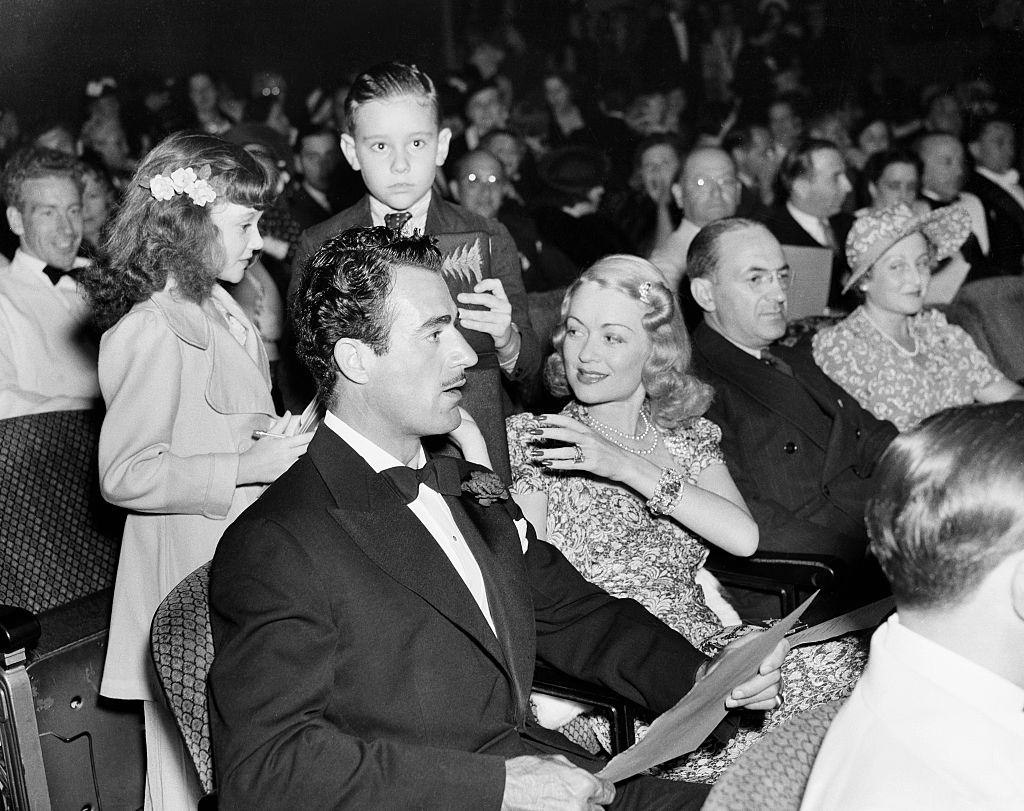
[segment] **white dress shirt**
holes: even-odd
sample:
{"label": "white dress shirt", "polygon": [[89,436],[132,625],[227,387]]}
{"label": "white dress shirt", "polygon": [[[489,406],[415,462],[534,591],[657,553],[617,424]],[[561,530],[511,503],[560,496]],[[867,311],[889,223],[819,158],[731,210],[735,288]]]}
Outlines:
{"label": "white dress shirt", "polygon": [[[492,630],[496,630],[490,610],[485,586],[480,568],[453,518],[449,507],[441,494],[421,483],[416,499],[407,506],[433,537],[471,593]],[[389,468],[403,466],[402,462],[351,427],[331,411],[327,411],[323,423],[341,438],[378,473]],[[427,462],[422,446],[418,452],[415,464],[409,466],[415,469],[422,467]]]}
{"label": "white dress shirt", "polygon": [[[62,276],[55,286],[43,271],[46,263],[19,248],[9,266],[0,271],[0,419],[55,410],[78,410],[95,407],[100,396],[97,372],[97,346],[85,335],[90,319],[89,307],[76,281],[69,276]],[[73,265],[79,268],[89,263],[79,257]]]}
{"label": "white dress shirt", "polygon": [[[418,200],[407,210],[411,216],[402,229],[402,234],[408,236],[412,234],[414,230],[418,230],[421,234],[425,233],[427,214],[431,198],[432,190],[428,190],[426,194]],[[385,215],[392,213],[400,213],[399,210],[391,208],[371,195],[369,195],[370,212],[373,226],[385,226]]]}
{"label": "white dress shirt", "polygon": [[1024,690],[1002,677],[903,626],[895,615],[872,636],[868,665],[858,685],[831,725],[818,755],[803,798],[802,811],[848,811],[873,809],[923,809],[942,811],[1019,809],[1024,807]]}
{"label": "white dress shirt", "polygon": [[787,201],[786,208],[797,223],[806,231],[823,247],[835,250],[836,246],[833,246],[825,232],[821,219],[802,211],[792,204],[791,202]]}

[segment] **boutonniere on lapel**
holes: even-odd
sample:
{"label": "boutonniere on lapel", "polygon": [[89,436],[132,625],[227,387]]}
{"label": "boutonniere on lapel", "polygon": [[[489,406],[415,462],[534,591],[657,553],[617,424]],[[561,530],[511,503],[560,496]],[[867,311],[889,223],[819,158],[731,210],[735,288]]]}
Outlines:
{"label": "boutonniere on lapel", "polygon": [[482,506],[487,507],[500,500],[506,500],[510,497],[506,485],[499,476],[491,472],[471,471],[468,479],[464,480],[461,485],[461,492],[475,497]]}

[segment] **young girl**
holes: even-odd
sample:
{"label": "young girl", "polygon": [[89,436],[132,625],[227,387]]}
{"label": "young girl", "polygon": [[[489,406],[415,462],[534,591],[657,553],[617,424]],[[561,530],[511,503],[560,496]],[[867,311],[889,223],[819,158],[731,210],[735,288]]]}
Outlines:
{"label": "young girl", "polygon": [[149,629],[157,605],[182,578],[210,559],[227,525],[303,453],[312,434],[297,434],[298,417],[275,418],[266,353],[254,327],[217,281],[238,282],[263,245],[257,224],[263,208],[273,200],[274,178],[245,150],[212,136],[184,133],[172,135],[151,151],[134,176],[108,234],[101,264],[84,279],[98,323],[103,328],[98,373],[107,410],[100,437],[99,465],[103,497],[129,510],[120,556],[101,693],[107,697],[144,700],[147,754],[147,808],[196,808],[199,791],[189,761],[155,678],[149,652]]}

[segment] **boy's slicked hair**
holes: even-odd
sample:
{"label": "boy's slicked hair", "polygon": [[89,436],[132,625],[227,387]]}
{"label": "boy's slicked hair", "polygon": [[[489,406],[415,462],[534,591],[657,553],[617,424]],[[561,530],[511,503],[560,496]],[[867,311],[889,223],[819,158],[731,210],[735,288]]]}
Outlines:
{"label": "boy's slicked hair", "polygon": [[413,96],[421,98],[433,107],[438,127],[440,127],[440,106],[436,87],[432,79],[417,66],[398,62],[386,62],[372,67],[360,74],[353,83],[345,100],[345,130],[350,135],[354,134],[355,114],[360,106],[369,102],[405,96]]}

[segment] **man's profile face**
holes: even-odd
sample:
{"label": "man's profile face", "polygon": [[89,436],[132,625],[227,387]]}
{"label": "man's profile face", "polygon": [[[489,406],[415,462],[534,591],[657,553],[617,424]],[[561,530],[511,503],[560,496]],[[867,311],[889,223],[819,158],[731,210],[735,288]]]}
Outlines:
{"label": "man's profile face", "polygon": [[680,181],[680,205],[687,219],[701,227],[711,222],[734,215],[739,201],[740,189],[732,160],[724,151],[716,149],[699,149],[686,159]]}
{"label": "man's profile face", "polygon": [[846,175],[845,162],[840,152],[834,149],[819,149],[811,154],[812,170],[808,176],[796,179],[793,184],[792,202],[801,210],[818,218],[828,218],[838,213],[847,194],[851,191],[852,187]]}
{"label": "man's profile face", "polygon": [[922,188],[930,191],[944,201],[957,197],[962,190],[965,178],[964,157],[964,150],[958,139],[952,136],[943,135],[929,137],[922,150],[921,157],[923,165]]}
{"label": "man's profile face", "polygon": [[456,181],[459,203],[480,216],[491,218],[496,217],[502,203],[505,179],[502,165],[498,159],[486,153],[478,153],[463,161],[460,173]]}
{"label": "man's profile face", "polygon": [[330,188],[331,178],[338,165],[341,155],[335,138],[325,133],[307,136],[302,140],[301,147],[298,157],[299,167],[307,183],[314,188],[325,192]]}
{"label": "man's profile face", "polygon": [[1014,162],[1016,149],[1014,132],[1010,124],[1000,121],[994,121],[986,126],[977,140],[970,145],[971,151],[978,165],[996,173],[1003,173],[1012,168]]}
{"label": "man's profile face", "polygon": [[441,275],[425,268],[395,267],[395,284],[388,298],[387,309],[392,316],[387,353],[383,355],[371,355],[368,360],[368,400],[386,434],[397,439],[411,439],[447,433],[460,425],[461,416],[459,412],[466,369],[476,363],[477,356],[456,328],[457,308]]}
{"label": "man's profile face", "polygon": [[12,206],[7,209],[8,220],[13,232],[19,236],[21,248],[34,257],[58,268],[66,270],[71,268],[78,251],[83,231],[82,208],[82,195],[76,183],[69,177],[51,176],[26,180],[22,184],[21,190],[22,202],[20,210]]}
{"label": "man's profile face", "polygon": [[435,107],[424,97],[405,95],[367,102],[359,106],[354,113],[352,134],[342,134],[342,149],[352,168],[361,173],[364,183],[372,196],[395,210],[407,210],[431,189],[437,167],[442,165],[447,156],[451,132],[446,128],[439,131]]}
{"label": "man's profile face", "polygon": [[786,311],[789,270],[779,242],[763,227],[757,226],[742,230],[729,232],[720,236],[718,244],[719,265],[713,276],[694,280],[691,284],[696,299],[706,311],[705,318],[713,328],[731,340],[751,349],[762,350],[786,333]]}

